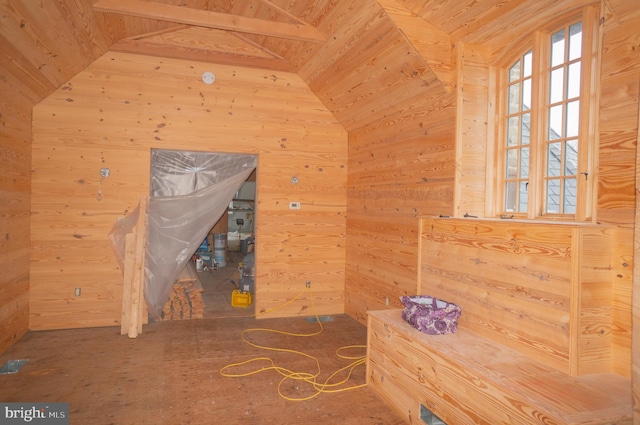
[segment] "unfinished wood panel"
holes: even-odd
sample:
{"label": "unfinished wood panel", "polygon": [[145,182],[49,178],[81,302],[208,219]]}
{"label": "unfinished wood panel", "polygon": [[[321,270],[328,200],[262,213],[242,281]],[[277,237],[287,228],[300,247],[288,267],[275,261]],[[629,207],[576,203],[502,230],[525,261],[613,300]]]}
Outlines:
{"label": "unfinished wood panel", "polygon": [[479,217],[484,215],[487,203],[491,200],[492,190],[488,190],[487,181],[487,170],[490,165],[487,161],[487,141],[489,136],[487,126],[489,110],[489,77],[488,54],[487,49],[481,46],[462,43],[458,43],[455,50],[456,54],[456,85],[457,89],[456,114],[456,174],[454,215],[458,217],[468,214]]}
{"label": "unfinished wood panel", "polygon": [[[597,217],[599,222],[611,224],[617,227],[613,266],[613,313],[614,367],[617,372],[630,377],[633,357],[631,348],[633,287],[634,278],[633,267],[638,260],[633,248],[633,233],[637,195],[635,180],[638,170],[635,161],[638,131],[638,105],[640,97],[640,57],[640,38],[637,29],[640,25],[640,19],[636,13],[635,19],[627,19],[623,16],[613,15],[605,7],[604,35],[602,54],[602,64],[600,85],[599,138]],[[625,2],[608,2],[604,5],[623,6]]]}
{"label": "unfinished wood panel", "polygon": [[420,293],[435,296],[460,305],[464,312],[460,321],[468,328],[536,359],[567,374],[580,375],[612,371],[612,262],[613,229],[605,226],[551,223],[534,223],[526,221],[422,218]]}
{"label": "unfinished wood panel", "polygon": [[542,424],[573,425],[584,424],[631,424],[631,400],[628,394],[630,381],[618,375],[606,373],[575,377],[565,374],[543,364],[536,358],[529,357],[475,333],[461,322],[456,333],[447,335],[426,335],[413,328],[401,318],[401,310],[369,312],[367,381],[370,387],[401,414],[408,423],[418,423],[421,403],[446,423],[451,425]]}
{"label": "unfinished wood panel", "polygon": [[[346,287],[346,312],[365,324],[367,310],[398,307],[398,297],[417,291],[417,253],[417,216],[424,213],[452,215],[455,168],[454,156],[455,114],[454,98],[441,84],[417,86],[411,96],[398,96],[391,104],[380,98],[380,108],[368,118],[366,125],[350,131],[349,149],[348,216]],[[389,94],[374,93],[374,98],[385,97]]]}
{"label": "unfinished wood panel", "polygon": [[30,205],[29,201],[30,189],[30,141],[31,135],[29,119],[30,111],[30,99],[10,92],[9,84],[15,81],[3,78],[0,82],[0,171],[0,247],[0,321],[0,354],[17,341],[28,331],[29,293],[29,251]]}
{"label": "unfinished wood panel", "polygon": [[[106,237],[116,219],[134,208],[140,195],[148,193],[150,148],[259,154],[257,179],[256,260],[256,308],[262,311],[283,303],[302,290],[307,279],[312,281],[316,307],[325,315],[343,312],[346,190],[346,132],[295,74],[266,72],[260,70],[164,59],[113,52],[101,58],[34,108],[32,249],[42,254],[33,265],[31,328],[38,329],[111,325],[119,321],[121,300],[121,276]],[[274,316],[311,315],[306,299],[270,314]],[[208,87],[200,79],[206,69],[216,73],[216,83]],[[99,171],[103,166],[111,169],[111,175],[101,181]],[[55,257],[65,254],[65,268],[56,267]],[[301,202],[301,210],[289,210],[289,201]],[[72,297],[74,287],[82,287],[82,297]],[[290,184],[292,175],[299,177],[299,185]],[[100,294],[103,287],[111,288],[109,294]],[[45,249],[49,243],[62,251]],[[97,200],[98,187],[103,197]],[[89,266],[101,262],[97,269]]]}

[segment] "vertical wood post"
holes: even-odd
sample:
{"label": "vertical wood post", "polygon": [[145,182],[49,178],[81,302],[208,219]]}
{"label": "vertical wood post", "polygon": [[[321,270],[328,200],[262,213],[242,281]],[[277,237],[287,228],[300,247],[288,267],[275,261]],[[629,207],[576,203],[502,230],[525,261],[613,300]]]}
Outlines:
{"label": "vertical wood post", "polygon": [[144,320],[144,288],[145,266],[145,251],[147,230],[146,221],[146,217],[147,197],[142,197],[140,201],[138,220],[133,233],[126,235],[126,243],[124,269],[121,334],[127,335],[131,338],[136,338],[138,334],[142,333],[142,327]]}

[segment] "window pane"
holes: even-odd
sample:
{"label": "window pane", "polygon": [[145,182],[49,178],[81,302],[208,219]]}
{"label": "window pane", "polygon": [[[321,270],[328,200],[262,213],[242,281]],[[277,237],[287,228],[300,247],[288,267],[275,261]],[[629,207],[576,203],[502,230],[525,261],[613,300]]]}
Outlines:
{"label": "window pane", "polygon": [[554,140],[559,139],[562,133],[562,124],[563,120],[562,105],[559,105],[549,108],[549,118],[548,140]]}
{"label": "window pane", "polygon": [[521,182],[519,186],[520,188],[519,193],[519,197],[518,212],[527,212],[528,198],[528,183],[526,182]]}
{"label": "window pane", "polygon": [[579,129],[579,101],[574,101],[567,104],[567,112],[566,133],[566,137],[577,137]]}
{"label": "window pane", "polygon": [[546,187],[546,212],[554,214],[555,213],[559,213],[560,197],[560,187],[559,180],[548,180]]}
{"label": "window pane", "polygon": [[523,81],[522,94],[522,105],[521,110],[524,111],[530,110],[532,101],[531,96],[531,87],[532,81],[531,79],[527,79]]}
{"label": "window pane", "polygon": [[509,86],[509,94],[508,109],[508,113],[511,114],[519,111],[520,97],[520,83],[516,83]]}
{"label": "window pane", "polygon": [[509,147],[518,145],[519,139],[519,116],[515,116],[508,119],[507,140],[507,145]]}
{"label": "window pane", "polygon": [[554,67],[564,63],[565,54],[565,34],[564,29],[554,34],[551,38],[551,66]]}
{"label": "window pane", "polygon": [[517,80],[520,79],[520,60],[518,60],[509,70],[509,82],[512,82]]}
{"label": "window pane", "polygon": [[575,214],[576,208],[576,194],[577,190],[576,185],[576,179],[566,179],[564,182],[563,212],[563,213],[568,214]]}
{"label": "window pane", "polygon": [[506,173],[506,179],[515,179],[517,176],[518,161],[517,163],[518,149],[512,149],[507,151],[506,164],[507,162]]}
{"label": "window pane", "polygon": [[561,166],[561,151],[562,147],[560,141],[555,143],[551,143],[548,145],[547,160],[547,176],[552,177],[556,176],[560,176]]}
{"label": "window pane", "polygon": [[549,103],[553,104],[562,101],[564,98],[564,68],[559,68],[551,72],[550,79],[550,84]]}
{"label": "window pane", "polygon": [[507,182],[505,185],[505,212],[515,212],[516,202],[516,182]]}
{"label": "window pane", "polygon": [[565,175],[569,176],[573,176],[577,175],[578,167],[578,140],[571,140],[565,143]]}
{"label": "window pane", "polygon": [[530,114],[528,113],[522,115],[522,119],[521,138],[521,145],[529,145],[530,141]]}
{"label": "window pane", "polygon": [[582,24],[583,23],[579,22],[569,27],[569,59],[570,61],[581,57],[582,39]]}
{"label": "window pane", "polygon": [[580,80],[581,66],[581,62],[576,62],[568,66],[567,94],[567,99],[575,98],[580,96]]}
{"label": "window pane", "polygon": [[520,151],[520,173],[519,177],[522,179],[527,179],[529,175],[529,148],[522,148]]}
{"label": "window pane", "polygon": [[531,76],[532,70],[532,51],[529,51],[528,53],[524,55],[524,63],[523,76],[524,78],[529,77]]}

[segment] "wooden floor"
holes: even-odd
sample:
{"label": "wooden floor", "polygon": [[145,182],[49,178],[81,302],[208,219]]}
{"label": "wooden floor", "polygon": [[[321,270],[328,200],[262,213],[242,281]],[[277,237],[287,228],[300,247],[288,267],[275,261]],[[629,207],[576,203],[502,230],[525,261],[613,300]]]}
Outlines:
{"label": "wooden floor", "polygon": [[[307,401],[289,401],[278,394],[278,384],[282,376],[271,370],[245,377],[224,377],[219,372],[227,365],[262,356],[273,358],[280,366],[299,372],[308,371],[313,374],[317,366],[308,359],[292,353],[267,352],[241,342],[241,331],[257,327],[309,334],[319,329],[319,324],[302,318],[257,320],[247,315],[252,309],[237,309],[218,299],[220,305],[206,314],[204,319],[156,322],[146,325],[136,340],[119,335],[119,328],[103,328],[30,332],[0,357],[0,366],[9,360],[28,359],[28,363],[16,374],[0,375],[0,402],[70,402],[70,423],[79,425],[208,424],[278,424],[399,425],[405,423],[366,387],[334,394],[323,393]],[[366,327],[346,316],[335,316],[323,323],[324,330],[319,336],[299,338],[277,334],[251,333],[248,338],[261,344],[299,350],[318,359],[321,369],[320,382],[351,361],[337,358],[335,352],[339,347],[366,343]],[[289,398],[304,397],[315,392],[301,381],[287,380],[281,391]],[[220,298],[206,289],[215,284],[224,294],[233,287],[221,273],[203,280],[206,298]],[[350,376],[347,386],[363,384],[366,378],[363,365]],[[248,372],[246,367],[228,371]]]}

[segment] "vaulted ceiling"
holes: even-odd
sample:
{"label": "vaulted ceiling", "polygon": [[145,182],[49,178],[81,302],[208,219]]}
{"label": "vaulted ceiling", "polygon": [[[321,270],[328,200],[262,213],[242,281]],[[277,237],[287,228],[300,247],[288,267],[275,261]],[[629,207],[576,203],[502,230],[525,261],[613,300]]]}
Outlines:
{"label": "vaulted ceiling", "polygon": [[[390,102],[403,95],[414,95],[417,88],[436,84],[444,91],[452,87],[451,46],[460,41],[487,45],[489,49],[514,43],[518,40],[520,23],[534,16],[539,20],[550,19],[559,11],[582,6],[594,0],[250,0],[0,0],[0,81],[3,97],[15,98],[16,92],[34,104],[48,95],[109,50],[209,62],[234,64],[271,70],[296,72],[347,128],[357,126],[363,113],[373,110],[367,102],[386,92]],[[351,111],[356,103],[360,111]]]}

